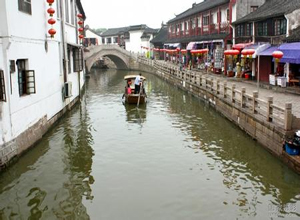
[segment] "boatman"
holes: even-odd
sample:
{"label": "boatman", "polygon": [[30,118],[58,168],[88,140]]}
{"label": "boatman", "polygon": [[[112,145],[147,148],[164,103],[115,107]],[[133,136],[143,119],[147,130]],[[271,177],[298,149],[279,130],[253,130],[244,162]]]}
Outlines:
{"label": "boatman", "polygon": [[137,77],[136,75],[135,82],[135,94],[138,94],[140,91],[140,85],[142,81],[141,78],[141,72]]}

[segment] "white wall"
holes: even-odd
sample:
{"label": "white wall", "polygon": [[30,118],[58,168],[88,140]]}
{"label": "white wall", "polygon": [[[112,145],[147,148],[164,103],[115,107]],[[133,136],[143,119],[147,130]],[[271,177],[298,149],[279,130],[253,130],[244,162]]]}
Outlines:
{"label": "white wall", "polygon": [[[62,89],[64,84],[62,68],[63,51],[60,19],[55,18],[58,22],[52,26],[56,29],[57,33],[52,40],[48,35],[48,30],[50,26],[47,22],[49,17],[46,11],[49,7],[46,1],[32,1],[32,15],[18,11],[18,1],[6,0],[7,24],[7,29],[3,24],[3,20],[0,21],[0,33],[7,33],[9,44],[3,46],[9,49],[0,51],[0,68],[5,65],[5,76],[9,79],[9,60],[28,59],[28,70],[35,70],[35,76],[36,94],[19,96],[18,74],[16,65],[16,72],[11,74],[11,86],[7,78],[6,89],[8,91],[13,90],[7,93],[9,103],[0,103],[9,107],[2,109],[1,121],[2,127],[8,130],[11,123],[11,132],[2,132],[0,138],[0,145],[15,138],[35,123],[45,115],[50,119],[62,109],[79,94],[78,81],[78,73],[72,73],[68,74],[68,81],[73,81],[73,96],[67,99],[63,99],[62,94]],[[78,44],[77,20],[74,25],[66,24],[66,39],[68,43]],[[0,7],[0,17],[3,16],[3,7]],[[81,72],[81,88],[83,85],[83,75]],[[9,122],[5,121],[6,118],[11,118]],[[3,0],[1,0],[0,6],[3,6]],[[52,8],[57,9],[56,4]],[[0,43],[0,49],[2,49],[1,41]]]}
{"label": "white wall", "polygon": [[86,38],[94,38],[98,39],[98,45],[101,45],[102,43],[102,37],[96,34],[89,30],[86,30],[85,34]]}
{"label": "white wall", "polygon": [[130,36],[130,40],[127,42],[126,43],[126,50],[130,51],[135,52],[135,53],[140,52],[141,48],[141,46],[146,46],[148,45],[143,44],[142,45],[141,38],[143,31],[141,30],[137,30],[139,31],[131,31],[129,32]]}

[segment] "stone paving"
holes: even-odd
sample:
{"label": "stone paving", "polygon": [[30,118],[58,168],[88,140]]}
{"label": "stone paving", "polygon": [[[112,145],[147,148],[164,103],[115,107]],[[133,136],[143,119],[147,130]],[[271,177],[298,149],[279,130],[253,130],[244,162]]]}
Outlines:
{"label": "stone paving", "polygon": [[272,96],[273,98],[273,103],[278,106],[283,107],[285,106],[285,103],[292,103],[292,112],[295,117],[300,118],[300,86],[294,86],[292,87],[288,86],[284,88],[282,87],[269,85],[265,83],[260,83],[260,84],[259,88],[256,81],[240,78],[228,77],[221,75],[212,73],[208,73],[209,75],[214,77],[215,78],[220,78],[220,81],[227,81],[227,85],[230,86],[233,84],[236,84],[236,89],[241,90],[242,87],[246,88],[246,93],[251,94],[255,91],[259,91],[259,98],[266,100],[268,96],[269,97]]}

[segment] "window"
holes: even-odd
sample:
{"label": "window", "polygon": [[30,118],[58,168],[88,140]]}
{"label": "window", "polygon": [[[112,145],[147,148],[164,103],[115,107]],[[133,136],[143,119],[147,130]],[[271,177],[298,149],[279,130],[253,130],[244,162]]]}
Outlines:
{"label": "window", "polygon": [[238,25],[236,29],[236,32],[237,36],[244,36],[244,25]]}
{"label": "window", "polygon": [[31,5],[31,0],[18,0],[18,7],[19,11],[21,11],[31,15],[32,14]]}
{"label": "window", "polygon": [[259,23],[258,24],[257,28],[258,32],[258,36],[267,36],[268,32],[267,26],[267,22],[261,22]]}
{"label": "window", "polygon": [[113,43],[118,43],[118,37],[113,37]]}
{"label": "window", "polygon": [[248,24],[246,24],[246,36],[252,36],[252,23]]}
{"label": "window", "polygon": [[75,17],[74,13],[75,15],[74,1],[75,0],[71,0],[70,6],[71,12],[71,24],[73,24],[74,26],[75,22]]}
{"label": "window", "polygon": [[275,20],[274,25],[274,30],[275,28],[274,33],[276,35],[282,35],[286,34],[287,24],[285,19],[277,19],[279,20]]}
{"label": "window", "polygon": [[4,74],[2,70],[0,70],[0,101],[2,101],[6,102],[6,98],[5,87]]}
{"label": "window", "polygon": [[75,47],[74,46],[73,53],[73,66],[74,72],[78,72],[83,70],[83,59],[82,52],[81,48]]}
{"label": "window", "polygon": [[258,9],[258,6],[250,6],[250,13],[253,12]]}
{"label": "window", "polygon": [[19,91],[19,95],[21,96],[29,94],[33,94],[36,93],[35,82],[35,72],[32,70],[27,70],[26,66],[28,62],[28,60],[22,59],[18,60],[17,59],[18,73],[18,77]]}
{"label": "window", "polygon": [[198,19],[198,27],[201,27],[201,17],[196,18]]}
{"label": "window", "polygon": [[106,38],[106,40],[107,44],[111,44],[112,40],[111,42],[111,38]]}
{"label": "window", "polygon": [[209,25],[209,16],[204,16],[203,19],[203,25]]}
{"label": "window", "polygon": [[65,0],[65,18],[67,23],[71,22],[69,20],[69,0]]}

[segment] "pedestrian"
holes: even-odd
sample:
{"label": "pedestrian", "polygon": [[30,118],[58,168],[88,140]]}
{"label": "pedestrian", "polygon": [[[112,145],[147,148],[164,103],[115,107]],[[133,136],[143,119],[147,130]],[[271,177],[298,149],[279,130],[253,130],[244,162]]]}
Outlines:
{"label": "pedestrian", "polygon": [[138,94],[140,91],[141,77],[141,72],[140,74],[136,76],[135,81],[135,94]]}

